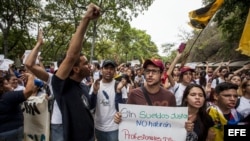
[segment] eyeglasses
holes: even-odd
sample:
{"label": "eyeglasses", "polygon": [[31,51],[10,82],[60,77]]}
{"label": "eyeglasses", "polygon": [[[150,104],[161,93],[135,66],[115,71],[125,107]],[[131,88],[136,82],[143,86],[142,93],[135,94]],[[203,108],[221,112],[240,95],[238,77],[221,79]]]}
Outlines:
{"label": "eyeglasses", "polygon": [[222,94],[220,95],[227,98],[231,98],[232,97],[236,99],[238,98],[238,95],[236,94],[233,95],[229,94]]}
{"label": "eyeglasses", "polygon": [[145,69],[144,72],[145,74],[149,74],[152,73],[154,75],[158,74],[162,71],[160,70],[155,70],[151,69],[153,70],[147,69]]}
{"label": "eyeglasses", "polygon": [[190,72],[186,72],[182,74],[185,75],[192,75],[190,76],[194,75]]}

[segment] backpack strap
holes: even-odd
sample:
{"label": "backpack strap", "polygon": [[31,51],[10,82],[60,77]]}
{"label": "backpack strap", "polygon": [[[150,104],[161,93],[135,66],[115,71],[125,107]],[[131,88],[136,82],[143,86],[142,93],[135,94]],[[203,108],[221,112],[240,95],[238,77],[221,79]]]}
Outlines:
{"label": "backpack strap", "polygon": [[179,88],[179,84],[178,86],[174,91],[174,95],[175,95]]}
{"label": "backpack strap", "polygon": [[216,81],[216,85],[220,84],[219,83],[219,80],[217,76]]}
{"label": "backpack strap", "polygon": [[146,90],[144,86],[141,86],[142,91],[146,100],[148,104],[148,105],[152,106],[152,103],[150,99]]}

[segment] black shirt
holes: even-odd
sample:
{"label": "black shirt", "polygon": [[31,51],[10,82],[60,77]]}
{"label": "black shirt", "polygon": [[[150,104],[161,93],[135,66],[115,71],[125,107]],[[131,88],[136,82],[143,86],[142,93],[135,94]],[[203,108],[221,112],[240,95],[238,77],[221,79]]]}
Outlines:
{"label": "black shirt", "polygon": [[12,91],[4,93],[0,97],[0,133],[16,129],[22,126],[23,126],[23,113],[21,110],[21,108],[20,103],[24,102],[26,100],[23,94],[23,91]]}
{"label": "black shirt", "polygon": [[[89,96],[87,90],[80,86],[80,83],[68,78],[64,80],[59,79],[56,75],[53,75],[52,80],[52,86],[54,95],[62,114],[62,118],[64,130],[64,140],[67,141],[87,141],[93,138],[94,136],[94,123],[93,118],[89,110],[88,104],[86,104],[86,100],[82,98],[85,96]],[[85,98],[89,99],[88,97]]]}

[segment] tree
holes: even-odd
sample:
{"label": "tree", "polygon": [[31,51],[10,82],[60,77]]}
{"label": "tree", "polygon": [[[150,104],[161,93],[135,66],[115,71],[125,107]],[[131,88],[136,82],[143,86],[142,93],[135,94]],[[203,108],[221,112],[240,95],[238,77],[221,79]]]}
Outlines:
{"label": "tree", "polygon": [[[90,58],[92,59],[92,50],[94,50],[93,57],[98,58],[95,54],[99,52],[96,47],[99,42],[106,43],[107,46],[110,42],[114,42],[114,36],[119,32],[127,25],[129,20],[141,13],[145,10],[152,4],[153,0],[129,1],[123,1],[111,0],[107,1],[99,0],[99,1],[95,0],[90,2],[97,3],[101,7],[102,11],[102,16],[96,22],[92,22],[89,28],[93,30],[87,30],[86,39],[84,44],[85,46],[84,51],[87,55],[91,54]],[[66,24],[73,24],[76,30],[78,22],[90,1],[77,0],[67,0],[63,1],[53,0],[48,0],[49,3],[46,5],[43,16],[44,21],[52,28],[48,28],[53,30],[58,28],[57,24],[64,22]],[[54,48],[61,48],[57,51],[64,49],[65,47],[59,46],[55,46],[54,41],[57,38],[51,38],[54,40],[50,40],[53,44]],[[69,35],[63,34],[64,38],[68,39]],[[109,41],[104,41],[101,37],[105,37],[104,39]],[[66,27],[61,31],[65,31]],[[46,32],[53,33],[53,32],[46,31]],[[104,53],[102,49],[102,56]],[[58,35],[51,35],[54,36],[60,36]],[[89,43],[92,41],[91,46]],[[112,45],[111,48],[115,48]],[[65,46],[68,44],[63,44]],[[91,41],[88,39],[92,39]]]}
{"label": "tree", "polygon": [[[39,1],[35,0],[27,0],[23,1],[17,0],[1,0],[0,3],[0,27],[2,34],[2,49],[4,53],[5,56],[8,57],[8,53],[17,47],[17,45],[21,38],[20,37],[26,36],[26,38],[30,39],[30,35],[28,33],[28,28],[32,28],[32,24],[35,23],[37,10],[39,6]],[[11,36],[11,32],[15,34],[15,36]]]}

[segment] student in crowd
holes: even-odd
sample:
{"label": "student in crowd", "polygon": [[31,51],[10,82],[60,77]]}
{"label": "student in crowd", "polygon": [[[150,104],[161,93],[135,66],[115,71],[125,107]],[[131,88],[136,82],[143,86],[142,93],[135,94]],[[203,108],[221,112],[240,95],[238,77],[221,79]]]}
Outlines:
{"label": "student in crowd", "polygon": [[237,85],[227,82],[222,82],[224,83],[219,83],[215,88],[215,95],[214,95],[216,102],[214,105],[209,106],[207,111],[212,118],[214,123],[215,123],[214,130],[216,134],[215,141],[222,141],[224,137],[224,125],[236,125],[241,121],[242,117],[239,112],[237,112],[235,108],[238,97],[237,91],[238,87]]}
{"label": "student in crowd", "polygon": [[195,71],[191,68],[187,66],[184,66],[180,68],[180,74],[179,83],[175,82],[171,76],[171,72],[172,72],[174,67],[180,58],[182,54],[182,53],[177,52],[177,54],[168,71],[168,78],[171,85],[172,86],[168,89],[174,94],[176,100],[176,104],[177,106],[181,106],[181,102],[183,95],[184,89],[185,91],[186,86],[192,82],[192,72]]}
{"label": "student in crowd", "polygon": [[[161,86],[161,75],[163,74],[164,66],[161,60],[157,59],[153,59],[149,60],[146,60],[143,65],[146,82],[144,86],[132,90],[128,98],[127,104],[145,105],[162,106],[170,106],[175,107],[176,103],[174,95],[169,91],[162,87]],[[187,121],[185,125],[186,131],[190,132],[194,129],[194,125],[191,121]],[[122,120],[120,112],[117,112],[114,117],[114,119],[115,123],[119,124]],[[148,101],[147,99],[146,97],[148,97]]]}
{"label": "student in crowd", "polygon": [[213,79],[211,86],[214,90],[216,86],[220,83],[225,82],[225,77],[224,76],[227,72],[228,74],[228,69],[224,66],[219,66],[218,75],[218,77]]}
{"label": "student in crowd", "polygon": [[164,83],[165,84],[169,82],[166,82],[168,78],[167,73],[168,68],[169,69],[171,63],[167,61],[166,63],[165,61],[165,66],[163,74],[161,78],[162,84],[164,87]]}
{"label": "student in crowd", "polygon": [[225,81],[226,82],[230,82],[231,77],[235,74],[232,72],[228,72],[224,75]]}
{"label": "student in crowd", "polygon": [[[161,76],[163,72],[164,68],[164,66],[161,60],[157,59],[149,59],[145,61],[143,65],[146,82],[142,87],[139,87],[132,90],[129,95],[128,98],[127,104],[145,105],[162,106],[176,106],[175,98],[173,94],[169,91],[161,87]],[[114,118],[116,123],[119,123],[121,120],[121,113],[117,112]],[[148,96],[150,101],[149,102],[145,96]]]}
{"label": "student in crowd", "polygon": [[7,74],[5,77],[12,87],[14,91],[18,91],[26,89],[25,88],[24,86],[18,84],[18,79],[15,75],[11,74]]}
{"label": "student in crowd", "polygon": [[243,118],[242,122],[244,122],[249,125],[250,125],[250,80],[247,80],[243,82],[241,86],[242,94],[242,95],[238,100],[236,105],[236,109],[243,117]]}
{"label": "student in crowd", "polygon": [[182,105],[180,106],[187,106],[188,108],[189,122],[190,120],[193,124],[194,122],[193,136],[192,141],[194,141],[194,139],[197,139],[199,141],[213,141],[213,140],[215,137],[215,133],[214,133],[212,128],[211,128],[214,124],[212,119],[208,114],[206,110],[207,109],[206,102],[206,95],[204,90],[201,85],[195,84],[189,84],[184,91],[182,101]]}
{"label": "student in crowd", "polygon": [[126,72],[127,76],[128,74],[129,79],[129,83],[131,87],[131,89],[130,88],[128,92],[131,90],[132,89],[135,88],[135,84],[134,80],[135,76],[134,69],[130,68],[128,68]]}
{"label": "student in crowd", "polygon": [[241,86],[242,81],[240,75],[235,74],[230,78],[229,82],[230,82],[237,85],[238,87],[237,93],[239,97],[242,96],[242,91],[240,86]]}
{"label": "student in crowd", "polygon": [[[25,63],[26,68],[31,72],[38,78],[46,83],[49,88],[50,97],[51,101],[50,101],[52,105],[53,109],[49,109],[51,110],[51,118],[50,133],[50,137],[51,141],[63,141],[63,132],[62,115],[57,103],[58,102],[54,100],[54,97],[52,88],[51,81],[53,74],[49,72],[48,72],[41,66],[36,64],[36,59],[38,56],[38,54],[42,45],[43,45],[43,35],[42,30],[39,30],[38,35],[37,43],[31,51],[26,60]],[[60,62],[57,64],[60,65]],[[41,61],[40,59],[39,63]]]}
{"label": "student in crowd", "polygon": [[116,82],[114,78],[115,73],[116,69],[116,64],[114,61],[110,60],[105,60],[102,65],[102,79],[100,80],[96,80],[90,90],[90,94],[93,95],[97,95],[97,101],[96,105],[94,118],[95,124],[95,131],[96,139],[99,141],[118,141],[118,125],[114,123],[114,119],[113,118],[118,109],[118,103],[123,103],[123,99],[127,99],[127,92],[125,87],[126,83],[127,83],[125,79]]}
{"label": "student in crowd", "polygon": [[175,99],[172,93],[162,87],[161,86],[161,78],[164,68],[164,66],[161,60],[157,59],[149,59],[145,61],[143,65],[144,70],[144,74],[146,81],[144,85],[138,88],[132,90],[129,96],[128,101],[127,103],[130,104],[149,105],[149,104],[145,98],[143,93],[147,94],[152,101],[152,105],[159,106],[176,106]]}
{"label": "student in crowd", "polygon": [[136,68],[136,75],[134,80],[135,84],[135,87],[139,87],[143,86],[145,81],[145,76],[144,78],[143,71],[144,71],[141,67],[137,67],[139,68]]}
{"label": "student in crowd", "polygon": [[94,123],[92,115],[90,111],[90,105],[88,102],[88,91],[86,87],[82,87],[82,83],[81,82],[83,78],[90,75],[91,71],[90,65],[85,55],[80,55],[81,53],[83,39],[90,21],[97,19],[100,15],[100,8],[93,4],[88,4],[88,8],[77,29],[70,42],[69,47],[67,51],[66,56],[53,76],[51,82],[53,90],[53,93],[57,102],[62,115],[64,141],[94,141]]}
{"label": "student in crowd", "polygon": [[13,91],[12,87],[9,83],[6,78],[2,77],[0,77],[0,124],[0,141],[22,141],[23,139],[23,132],[24,134],[23,127],[24,122],[23,124],[24,119],[22,111],[20,105],[23,102],[31,96],[35,88],[34,81],[34,76],[30,74],[27,73],[23,75],[27,78],[27,82],[26,86],[24,90],[17,91]]}

